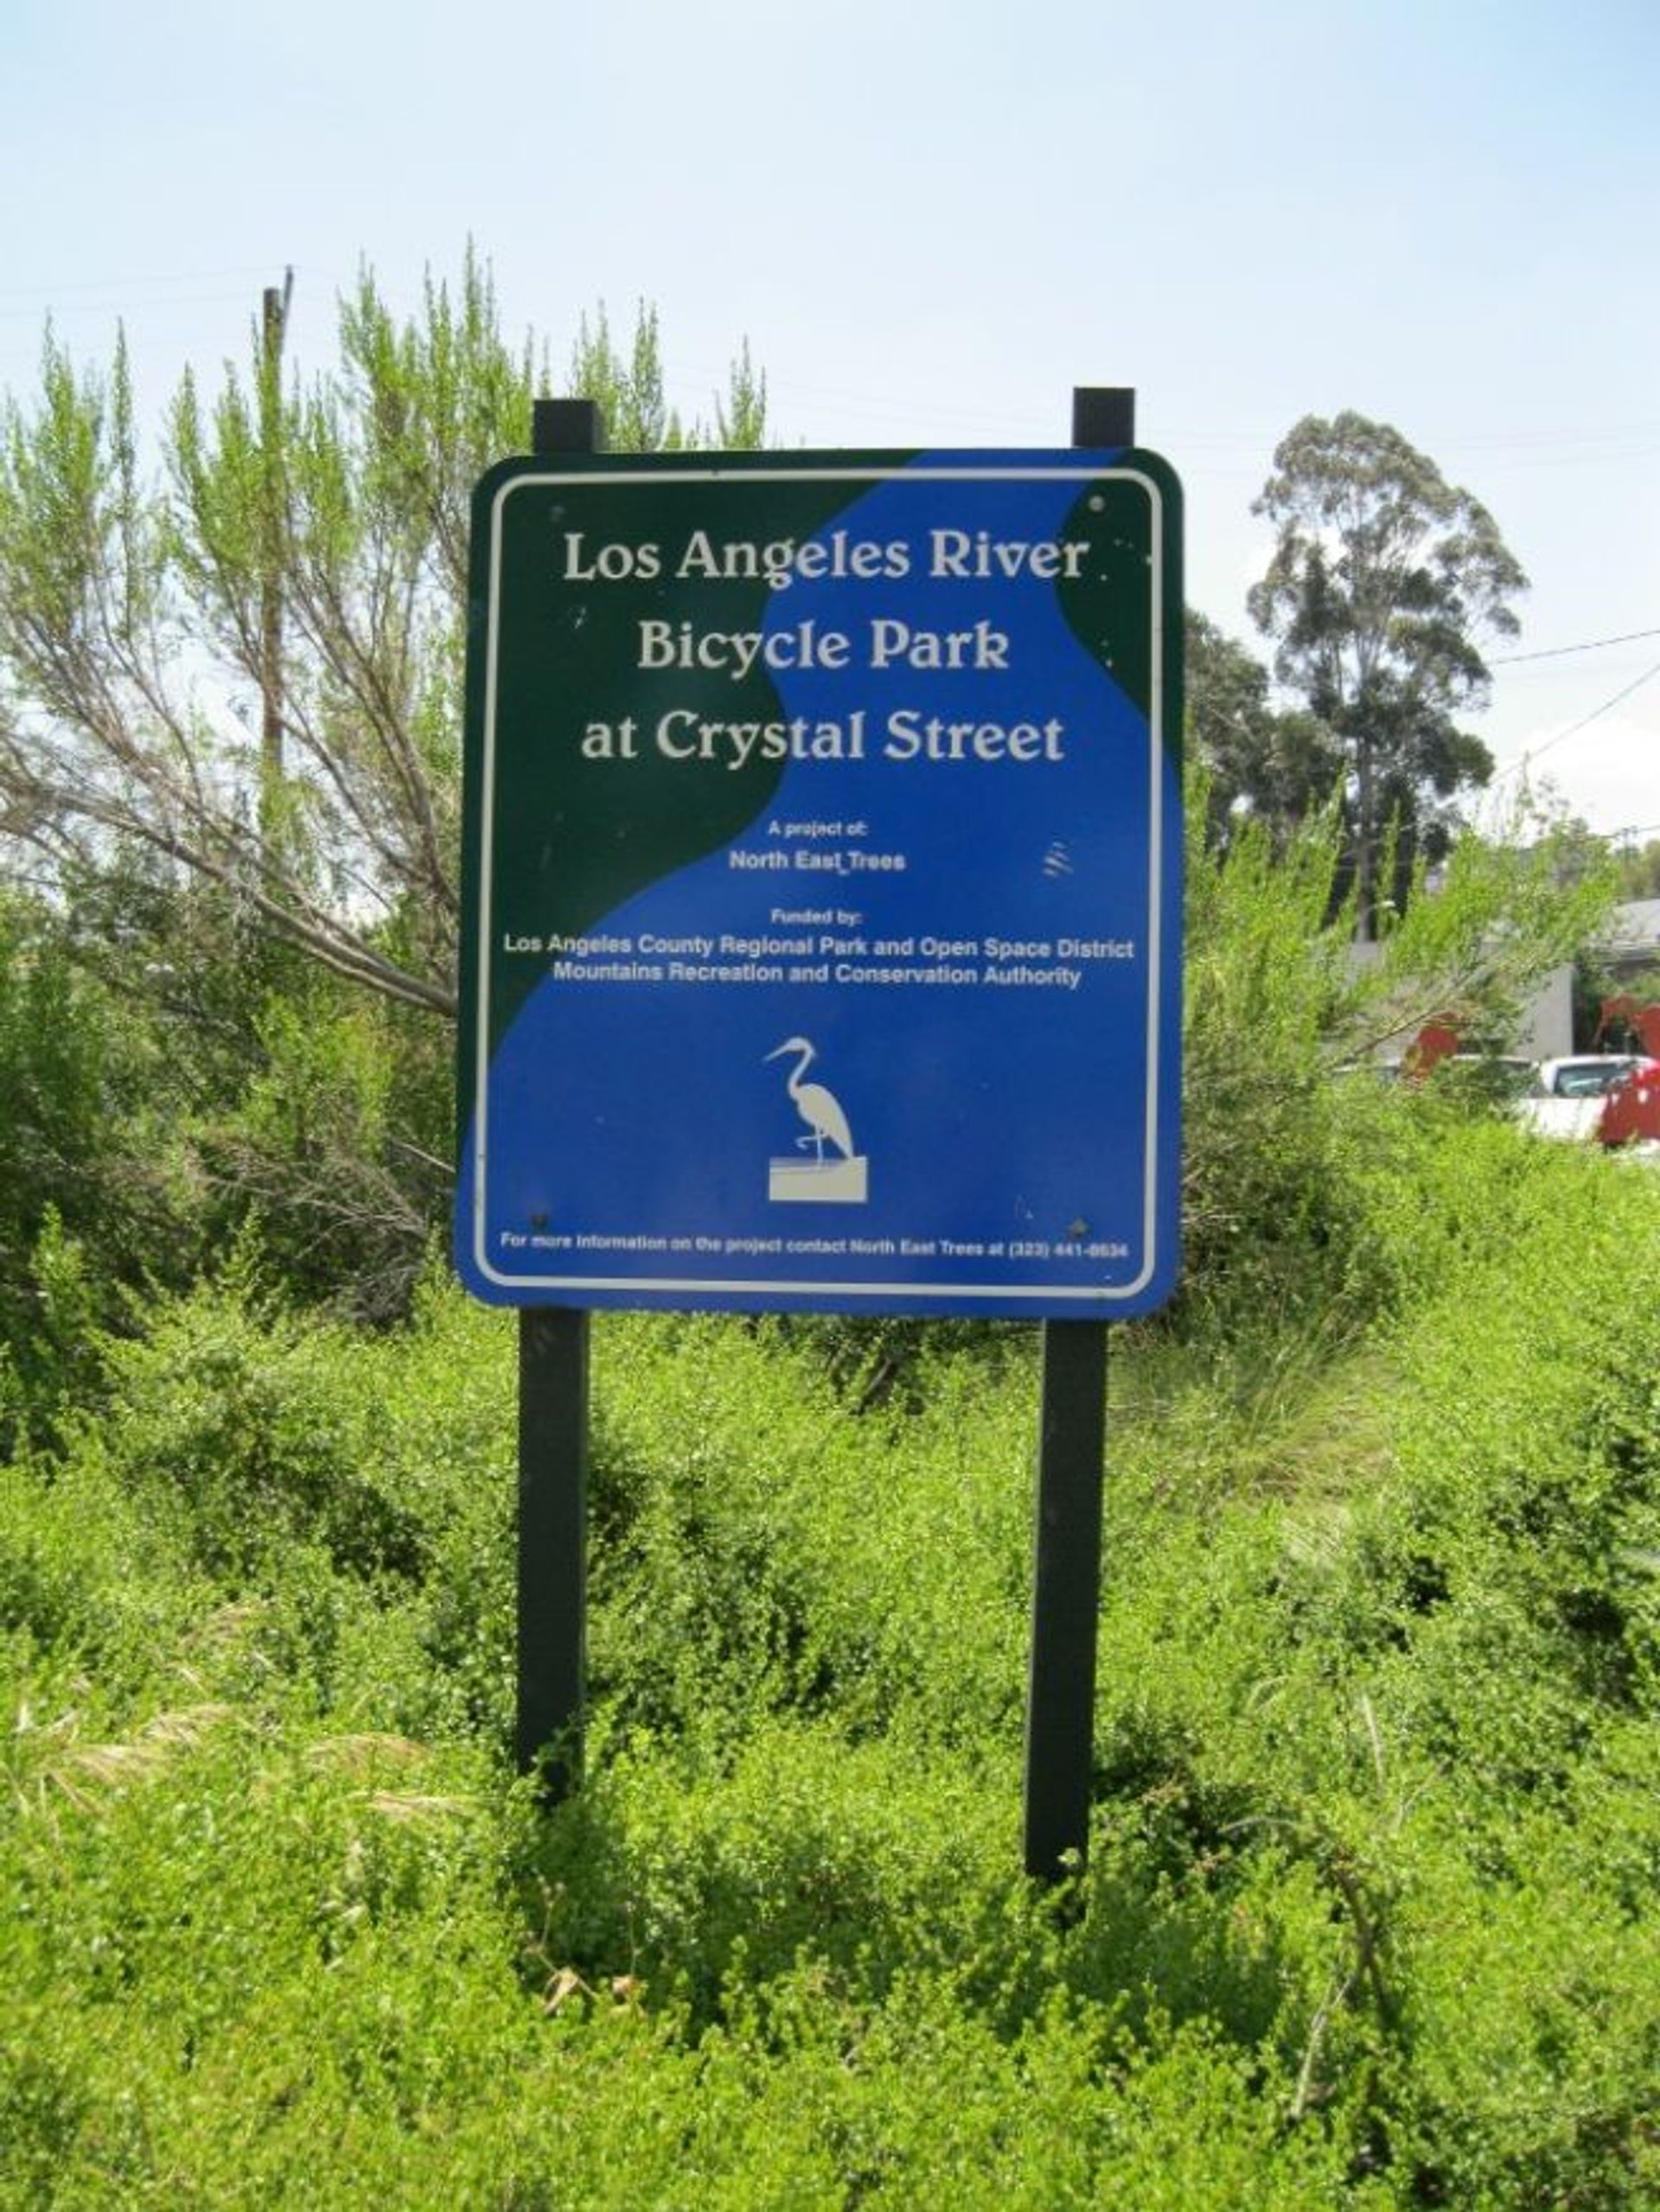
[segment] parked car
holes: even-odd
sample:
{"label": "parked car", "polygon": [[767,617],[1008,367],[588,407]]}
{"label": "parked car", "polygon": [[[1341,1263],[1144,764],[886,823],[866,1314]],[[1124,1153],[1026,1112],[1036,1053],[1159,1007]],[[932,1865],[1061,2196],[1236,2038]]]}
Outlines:
{"label": "parked car", "polygon": [[1517,1117],[1523,1125],[1543,1135],[1577,1141],[1593,1141],[1599,1135],[1609,1094],[1629,1077],[1660,1064],[1636,1055],[1586,1054],[1545,1060],[1539,1064],[1536,1081],[1529,1094],[1517,1103]]}

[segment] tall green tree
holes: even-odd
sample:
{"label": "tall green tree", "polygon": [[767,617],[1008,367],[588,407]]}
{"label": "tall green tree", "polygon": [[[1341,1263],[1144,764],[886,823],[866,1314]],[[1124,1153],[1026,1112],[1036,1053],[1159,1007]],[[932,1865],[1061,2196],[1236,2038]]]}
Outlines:
{"label": "tall green tree", "polygon": [[[452,1091],[448,1024],[456,991],[463,663],[472,487],[489,463],[528,444],[534,393],[555,387],[543,348],[505,338],[488,267],[469,253],[456,284],[429,279],[413,314],[396,315],[367,269],[340,304],[334,363],[303,378],[269,297],[243,364],[209,383],[186,373],[156,436],[143,434],[120,343],[106,368],[79,367],[48,333],[38,394],[0,404],[0,920],[7,876],[46,888],[59,951],[88,982],[80,1006],[124,1007],[150,1065],[169,1071],[166,1118],[199,1249],[223,1249],[249,1227],[290,1285],[378,1316],[399,1311],[447,1199]],[[600,400],[614,449],[700,442],[667,408],[656,314],[642,304],[632,337],[618,346],[603,316],[583,327],[566,387]],[[743,355],[718,422],[733,442],[763,437],[765,399]],[[26,1271],[27,1231],[0,1219],[0,1301]],[[30,1186],[55,1199],[64,1180],[34,1173],[46,1145],[30,1153]],[[107,1146],[64,1175],[90,1191]]]}
{"label": "tall green tree", "polygon": [[1519,627],[1510,604],[1528,581],[1487,510],[1392,427],[1347,411],[1332,419],[1304,418],[1275,451],[1272,472],[1254,510],[1274,522],[1277,540],[1267,571],[1248,596],[1253,620],[1275,643],[1274,674],[1329,733],[1346,770],[1345,804],[1360,935],[1374,936],[1382,855],[1390,840],[1404,867],[1446,842],[1458,796],[1491,777],[1492,758],[1479,739],[1459,726],[1459,716],[1485,704],[1490,683],[1482,643]]}
{"label": "tall green tree", "polygon": [[[456,287],[429,279],[419,310],[400,320],[367,269],[339,308],[339,361],[305,383],[256,326],[247,368],[229,368],[210,397],[188,373],[166,417],[158,470],[147,472],[123,346],[108,370],[78,368],[48,333],[39,399],[0,409],[0,841],[86,881],[115,851],[141,851],[227,893],[264,930],[373,994],[444,1016],[455,1007],[462,668],[470,487],[492,460],[527,446],[533,392],[550,384],[543,352],[505,339],[488,267],[469,253]],[[626,355],[603,321],[584,326],[571,368],[576,388],[600,400],[616,450],[695,441],[665,406],[656,313],[643,304]],[[759,442],[765,418],[745,352],[718,419],[732,436]]]}
{"label": "tall green tree", "polygon": [[1248,823],[1266,829],[1273,849],[1283,853],[1299,825],[1328,807],[1344,776],[1342,750],[1324,724],[1306,709],[1278,710],[1272,702],[1270,670],[1245,646],[1195,609],[1186,615],[1184,692],[1190,755],[1204,771],[1208,834],[1213,845],[1225,845]]}

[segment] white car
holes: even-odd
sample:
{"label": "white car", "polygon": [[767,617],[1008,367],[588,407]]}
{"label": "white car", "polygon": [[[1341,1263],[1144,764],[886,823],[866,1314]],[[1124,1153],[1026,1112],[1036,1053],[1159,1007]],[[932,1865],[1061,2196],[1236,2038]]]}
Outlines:
{"label": "white car", "polygon": [[1517,1103],[1516,1113],[1523,1125],[1542,1135],[1587,1141],[1596,1138],[1607,1094],[1623,1077],[1651,1064],[1638,1055],[1586,1054],[1545,1060],[1539,1064],[1537,1080],[1529,1092]]}

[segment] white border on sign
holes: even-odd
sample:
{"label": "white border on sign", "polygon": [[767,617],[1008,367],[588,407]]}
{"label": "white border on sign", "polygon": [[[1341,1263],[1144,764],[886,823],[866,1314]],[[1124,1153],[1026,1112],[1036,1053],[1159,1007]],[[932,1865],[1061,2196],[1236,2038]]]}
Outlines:
{"label": "white border on sign", "polygon": [[[1095,1307],[1135,1297],[1157,1274],[1160,987],[1162,977],[1163,770],[1165,757],[1163,680],[1164,500],[1158,481],[1140,470],[1095,466],[951,466],[831,467],[726,470],[713,468],[642,471],[540,470],[514,475],[497,489],[491,504],[485,676],[473,1141],[473,1258],[480,1275],[508,1290],[804,1296],[1018,1301]],[[496,713],[502,508],[516,490],[580,486],[628,489],[717,482],[724,478],[751,483],[1038,480],[1132,482],[1146,489],[1151,515],[1151,675],[1149,708],[1149,866],[1146,1066],[1144,1138],[1148,1169],[1144,1186],[1144,1266],[1134,1280],[1121,1286],[854,1282],[832,1278],[737,1280],[722,1276],[625,1276],[503,1275],[491,1264],[486,1245],[490,948],[494,942],[492,898]]]}

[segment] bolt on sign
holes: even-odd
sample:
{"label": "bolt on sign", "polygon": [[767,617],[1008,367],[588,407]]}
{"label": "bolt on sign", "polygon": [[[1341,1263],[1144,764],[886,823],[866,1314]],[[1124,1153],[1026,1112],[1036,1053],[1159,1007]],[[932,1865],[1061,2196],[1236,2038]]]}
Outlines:
{"label": "bolt on sign", "polygon": [[1149,1311],[1169,1294],[1178,1259],[1181,493],[1169,466],[1145,451],[514,457],[488,470],[475,492],[469,656],[456,1263],[472,1291],[495,1303],[1114,1318]]}

